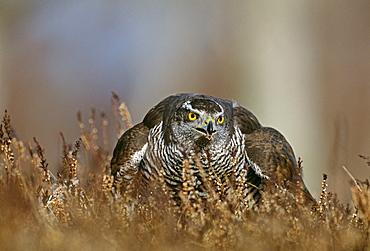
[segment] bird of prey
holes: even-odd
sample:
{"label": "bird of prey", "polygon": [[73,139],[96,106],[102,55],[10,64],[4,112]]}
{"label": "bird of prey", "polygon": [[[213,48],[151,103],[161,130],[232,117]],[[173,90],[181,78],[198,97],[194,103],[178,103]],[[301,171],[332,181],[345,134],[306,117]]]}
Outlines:
{"label": "bird of prey", "polygon": [[142,122],[127,130],[120,138],[114,150],[111,162],[111,173],[115,178],[114,186],[117,192],[123,192],[133,180],[139,179],[145,182],[150,182],[162,177],[175,197],[184,186],[185,181],[191,180],[195,191],[194,196],[206,198],[210,188],[204,184],[205,179],[211,179],[217,184],[214,189],[226,193],[232,184],[231,178],[237,181],[242,180],[245,184],[242,191],[244,193],[246,205],[251,206],[257,204],[266,180],[270,180],[280,186],[288,182],[292,194],[301,193],[306,201],[310,203],[316,203],[306,187],[299,173],[297,162],[292,148],[282,134],[270,127],[263,127],[251,112],[236,102],[207,95],[182,93],[169,96],[156,105],[147,113]]}

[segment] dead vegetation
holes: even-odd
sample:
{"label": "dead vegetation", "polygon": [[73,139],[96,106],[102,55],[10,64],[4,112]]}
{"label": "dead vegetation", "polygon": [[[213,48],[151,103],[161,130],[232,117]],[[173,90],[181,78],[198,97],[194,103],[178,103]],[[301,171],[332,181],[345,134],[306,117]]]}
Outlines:
{"label": "dead vegetation", "polygon": [[[269,250],[369,250],[370,196],[369,181],[360,181],[353,178],[353,184],[348,187],[352,193],[354,205],[343,205],[339,202],[335,193],[328,191],[327,182],[328,177],[324,173],[322,181],[322,191],[316,208],[312,209],[302,204],[300,197],[294,198],[269,183],[271,192],[263,194],[261,204],[257,210],[251,210],[241,205],[240,195],[243,188],[238,188],[224,196],[217,192],[213,192],[207,200],[191,200],[192,186],[191,174],[184,173],[185,182],[180,197],[184,206],[180,208],[175,205],[164,182],[160,180],[154,184],[145,185],[133,183],[122,196],[113,196],[112,191],[113,180],[110,175],[109,166],[111,152],[108,148],[108,120],[103,112],[97,120],[95,110],[91,110],[87,125],[83,122],[82,115],[78,113],[78,124],[82,135],[73,145],[66,143],[62,133],[63,151],[62,169],[56,174],[50,172],[43,148],[35,138],[33,143],[26,144],[16,137],[11,125],[10,117],[6,111],[0,127],[0,250],[115,250],[119,249],[140,250]],[[126,128],[132,126],[127,107],[113,93],[112,105],[117,133],[122,134],[121,117]],[[217,184],[207,184],[218,188],[211,191],[223,191]],[[370,166],[369,157],[361,156]]]}

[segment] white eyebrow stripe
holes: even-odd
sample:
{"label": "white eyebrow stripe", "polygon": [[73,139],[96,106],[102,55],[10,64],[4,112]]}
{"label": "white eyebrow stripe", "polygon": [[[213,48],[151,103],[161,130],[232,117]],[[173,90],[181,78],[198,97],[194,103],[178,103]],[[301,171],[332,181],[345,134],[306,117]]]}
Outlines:
{"label": "white eyebrow stripe", "polygon": [[[201,111],[192,107],[191,102],[191,100],[187,100],[189,101],[184,102],[181,107],[186,109],[192,112],[197,113],[198,113],[198,114],[203,116],[205,112],[206,111]],[[218,116],[224,115],[224,110],[222,106],[218,103],[214,101],[215,104],[217,104],[221,111],[221,112],[218,113],[214,116],[216,117],[220,117]]]}
{"label": "white eyebrow stripe", "polygon": [[203,111],[201,111],[192,107],[191,104],[191,100],[187,100],[189,101],[184,102],[181,107],[186,109],[192,112],[196,113],[200,115],[204,115],[205,112]]}
{"label": "white eyebrow stripe", "polygon": [[224,113],[224,109],[223,108],[219,103],[215,102],[219,107],[221,110],[220,114],[219,112],[220,115]]}
{"label": "white eyebrow stripe", "polygon": [[216,114],[215,113],[215,118],[217,118],[225,113],[221,112]]}
{"label": "white eyebrow stripe", "polygon": [[193,109],[190,103],[191,103],[191,100],[187,100],[189,101],[184,102],[181,107],[189,110]]}
{"label": "white eyebrow stripe", "polygon": [[222,111],[218,113],[214,116],[217,118],[222,115],[224,115],[224,109],[223,108],[219,103],[215,102],[219,107],[221,110]]}

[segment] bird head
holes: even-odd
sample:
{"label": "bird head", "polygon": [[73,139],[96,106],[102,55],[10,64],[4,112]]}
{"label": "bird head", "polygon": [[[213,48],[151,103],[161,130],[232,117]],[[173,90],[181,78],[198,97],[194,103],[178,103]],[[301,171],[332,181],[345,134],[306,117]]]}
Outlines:
{"label": "bird head", "polygon": [[221,99],[220,100],[208,99],[203,96],[196,96],[185,101],[180,105],[175,113],[171,123],[170,124],[173,138],[176,142],[184,144],[195,144],[201,147],[204,147],[210,145],[218,145],[221,147],[229,138],[232,132],[233,124],[232,114],[230,114],[227,104],[223,103]]}

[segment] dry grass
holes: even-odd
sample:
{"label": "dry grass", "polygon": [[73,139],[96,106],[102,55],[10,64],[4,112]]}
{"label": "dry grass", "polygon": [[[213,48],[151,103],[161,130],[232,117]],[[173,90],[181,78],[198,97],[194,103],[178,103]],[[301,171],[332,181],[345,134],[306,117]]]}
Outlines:
{"label": "dry grass", "polygon": [[[14,135],[9,115],[5,112],[0,130],[0,250],[107,250],[125,249],[134,250],[216,250],[220,249],[245,250],[369,250],[370,194],[369,183],[356,180],[348,187],[352,193],[355,206],[341,205],[334,192],[327,192],[327,176],[323,174],[322,189],[317,208],[313,209],[303,206],[299,197],[294,199],[283,191],[269,183],[272,193],[264,193],[258,210],[249,210],[240,204],[241,187],[226,196],[222,196],[222,187],[218,184],[207,184],[216,188],[208,200],[192,200],[188,199],[192,192],[191,174],[184,174],[184,178],[188,179],[183,188],[181,199],[184,205],[180,208],[175,205],[163,181],[148,185],[134,184],[121,196],[117,198],[112,195],[113,180],[109,173],[110,153],[107,134],[108,123],[105,114],[101,114],[98,123],[93,109],[86,125],[78,114],[78,122],[81,132],[81,138],[73,145],[66,144],[62,134],[63,148],[63,168],[55,176],[50,172],[42,148],[36,140],[26,145]],[[127,128],[131,126],[129,114],[125,106],[114,93],[112,100],[113,113],[116,120],[117,133],[122,133],[121,117]],[[370,166],[369,157],[362,156]]]}

